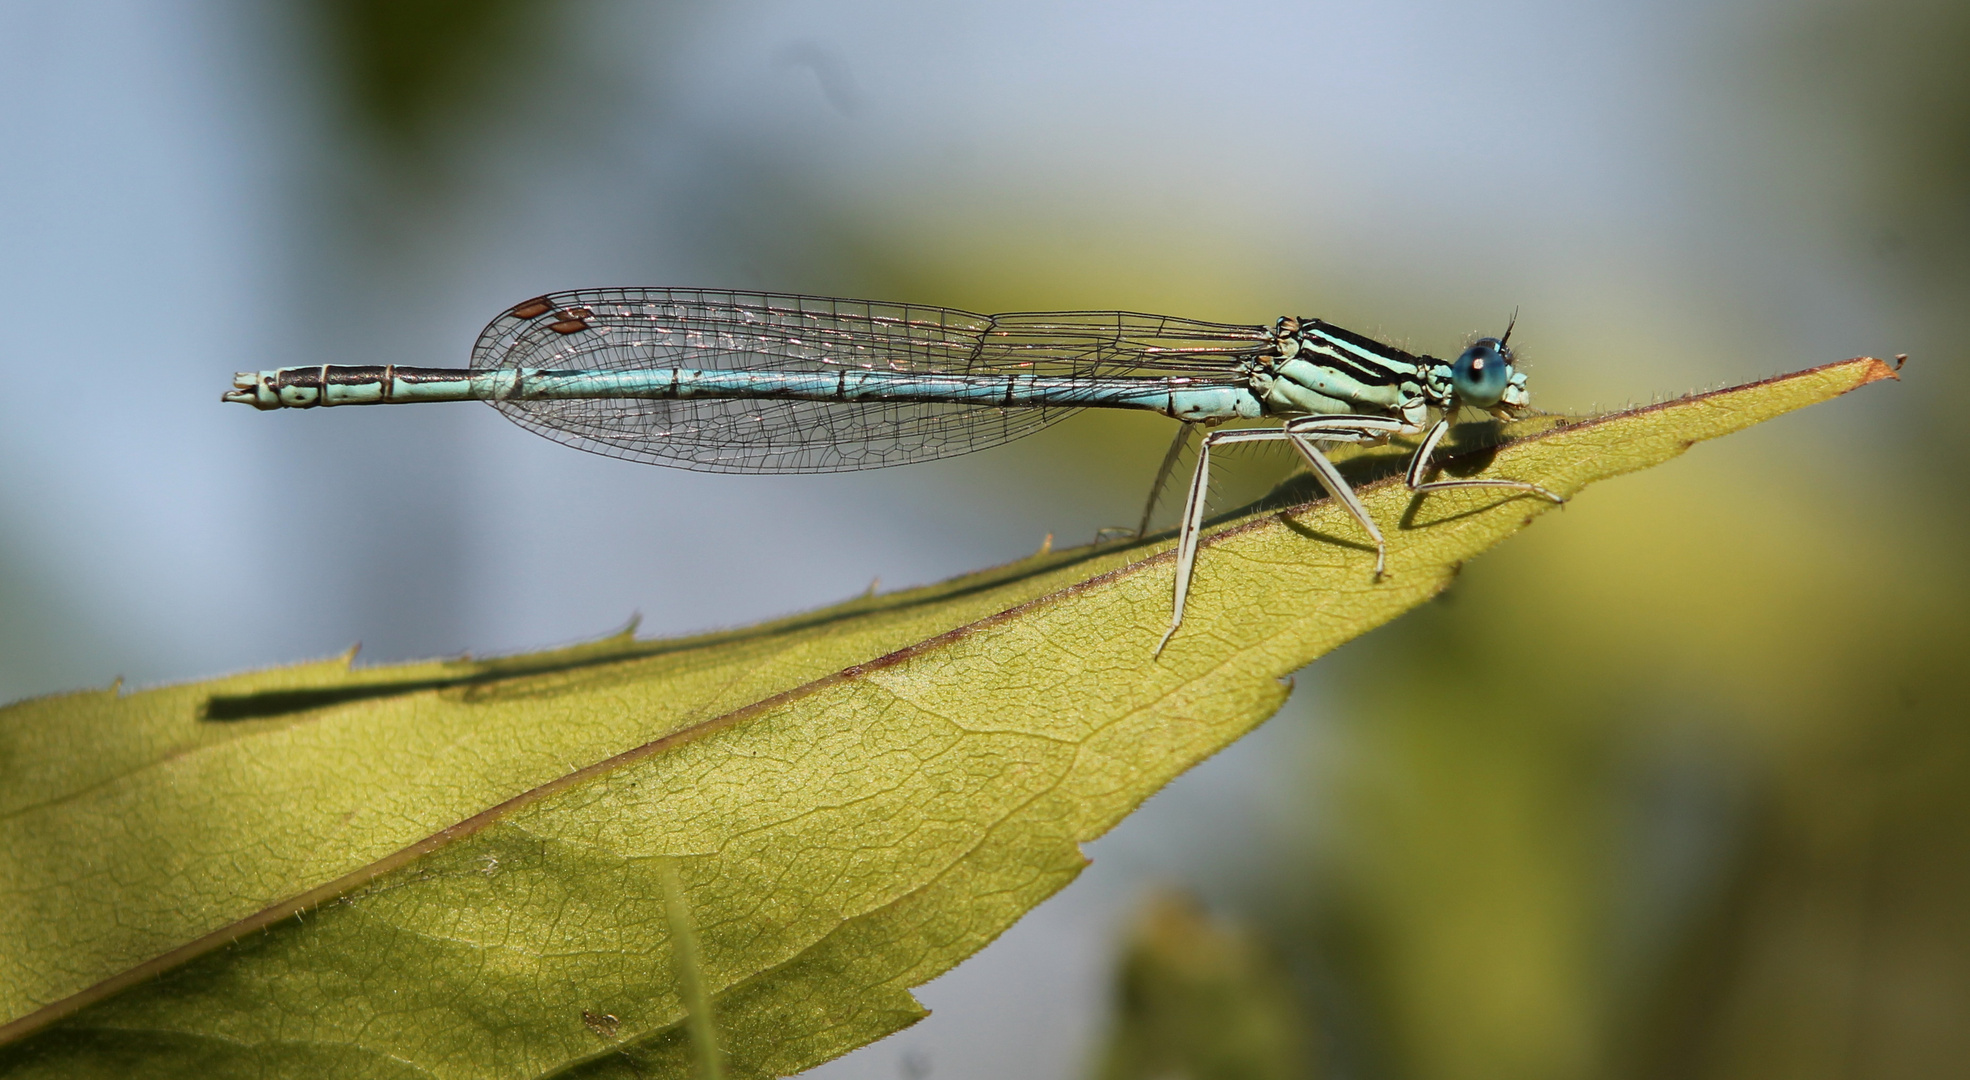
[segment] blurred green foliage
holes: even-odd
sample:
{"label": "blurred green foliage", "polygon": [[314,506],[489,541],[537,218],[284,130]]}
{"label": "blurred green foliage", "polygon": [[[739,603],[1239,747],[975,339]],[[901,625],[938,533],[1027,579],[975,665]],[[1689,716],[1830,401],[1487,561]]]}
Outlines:
{"label": "blurred green foliage", "polygon": [[1310,768],[1310,817],[1320,822],[1307,890],[1252,898],[1329,993],[1316,1020],[1364,1075],[1427,1077],[1928,1078],[1960,1075],[1970,1056],[1970,729],[1956,684],[1970,630],[1963,559],[1970,463],[1960,421],[1970,213],[1970,7],[1909,1],[1797,11],[1767,72],[1806,149],[1843,145],[1846,187],[1809,223],[1877,265],[1907,323],[1911,391],[1880,422],[1888,475],[1736,446],[1662,472],[1474,567],[1456,593],[1330,661],[1336,734]]}
{"label": "blurred green foliage", "polygon": [[1827,134],[1852,141],[1861,151],[1852,156],[1856,199],[1845,212],[1874,230],[1874,240],[1896,255],[1906,254],[1913,266],[1901,285],[1927,294],[1939,273],[1956,280],[1970,267],[1970,88],[1970,66],[1962,62],[1970,43],[1970,7],[1947,0],[1896,0],[1883,4],[1848,3],[1810,11],[1796,23],[1797,31],[1777,68],[1788,98],[1805,107],[1803,119],[1836,121]]}
{"label": "blurred green foliage", "polygon": [[1287,975],[1244,928],[1213,921],[1194,899],[1181,893],[1159,893],[1148,899],[1127,941],[1116,985],[1116,1014],[1104,1054],[1093,1075],[1100,1080],[1295,1080],[1313,1075],[1300,1006]]}
{"label": "blurred green foliage", "polygon": [[539,0],[317,0],[314,16],[322,27],[327,71],[342,92],[343,105],[359,129],[394,151],[416,155],[429,151],[441,132],[460,120],[524,89],[550,52],[564,14],[562,6]]}

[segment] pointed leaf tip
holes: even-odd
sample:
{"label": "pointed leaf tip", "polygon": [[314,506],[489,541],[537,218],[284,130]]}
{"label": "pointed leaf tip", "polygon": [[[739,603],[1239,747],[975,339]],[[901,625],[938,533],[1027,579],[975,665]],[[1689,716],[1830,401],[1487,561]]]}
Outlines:
{"label": "pointed leaf tip", "polygon": [[1907,354],[1896,354],[1895,361],[1892,365],[1885,361],[1872,357],[1855,358],[1866,365],[1856,387],[1885,379],[1899,380],[1899,371],[1907,360]]}

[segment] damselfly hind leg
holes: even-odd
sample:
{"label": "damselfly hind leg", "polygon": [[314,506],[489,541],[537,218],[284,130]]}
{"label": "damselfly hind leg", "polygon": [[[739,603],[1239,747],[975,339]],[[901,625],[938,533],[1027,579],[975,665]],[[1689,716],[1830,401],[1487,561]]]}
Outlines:
{"label": "damselfly hind leg", "polygon": [[1188,423],[1182,423],[1158,469],[1151,487],[1142,516],[1135,535],[1138,540],[1146,534],[1153,514],[1160,500],[1161,494],[1193,433],[1195,425]]}
{"label": "damselfly hind leg", "polygon": [[1383,574],[1386,544],[1380,531],[1341,474],[1320,451],[1316,442],[1370,442],[1411,429],[1404,421],[1395,418],[1350,415],[1299,417],[1278,428],[1256,428],[1221,430],[1206,436],[1200,445],[1199,458],[1188,492],[1179,532],[1171,624],[1152,654],[1158,657],[1180,627],[1196,561],[1208,490],[1211,451],[1222,444],[1286,440],[1304,456],[1318,481],[1366,531],[1377,545],[1376,576]]}

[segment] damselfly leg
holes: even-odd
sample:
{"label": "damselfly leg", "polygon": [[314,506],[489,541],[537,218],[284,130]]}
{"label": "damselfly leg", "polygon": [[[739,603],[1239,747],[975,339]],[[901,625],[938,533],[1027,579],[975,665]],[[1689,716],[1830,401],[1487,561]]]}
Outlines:
{"label": "damselfly leg", "polygon": [[1145,536],[1162,493],[1191,438],[1197,425],[1186,423],[1181,425],[1158,469],[1150,489],[1142,517],[1135,535],[1138,540]]}
{"label": "damselfly leg", "polygon": [[[1278,428],[1245,428],[1214,432],[1203,439],[1180,525],[1171,624],[1152,652],[1158,657],[1181,626],[1199,546],[1209,483],[1211,450],[1218,445],[1285,440],[1303,456],[1317,481],[1369,535],[1376,546],[1375,578],[1380,579],[1386,567],[1386,539],[1346,480],[1316,444],[1380,442],[1394,435],[1413,433],[1417,428],[1395,418],[1367,416],[1311,416],[1295,418]],[[1404,472],[1405,487],[1420,493],[1458,488],[1503,488],[1537,495],[1563,504],[1563,497],[1532,483],[1499,479],[1458,480],[1423,482],[1434,451],[1450,427],[1446,416],[1431,427]],[[1173,454],[1181,449],[1181,440],[1172,449]]]}
{"label": "damselfly leg", "polygon": [[1440,490],[1478,488],[1505,488],[1535,494],[1559,504],[1566,502],[1564,498],[1538,485],[1527,482],[1502,479],[1472,479],[1442,480],[1425,483],[1422,479],[1428,472],[1431,456],[1450,428],[1448,417],[1438,421],[1430,430],[1405,470],[1405,484],[1411,491],[1422,492]]}

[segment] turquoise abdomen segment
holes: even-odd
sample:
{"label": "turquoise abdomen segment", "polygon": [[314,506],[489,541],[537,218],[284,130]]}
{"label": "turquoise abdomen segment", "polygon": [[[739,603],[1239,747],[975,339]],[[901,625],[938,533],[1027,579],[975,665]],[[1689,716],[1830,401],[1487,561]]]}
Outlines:
{"label": "turquoise abdomen segment", "polygon": [[933,374],[849,368],[814,371],[760,371],[680,368],[632,371],[528,369],[468,370],[327,365],[239,374],[227,399],[265,409],[474,400],[494,401],[755,399],[843,403],[935,403],[1007,408],[1135,408],[1162,413],[1188,422],[1211,423],[1264,415],[1260,401],[1245,387],[1177,377],[1099,377]]}
{"label": "turquoise abdomen segment", "polygon": [[233,391],[223,396],[225,401],[249,404],[261,409],[306,408],[340,405],[476,400],[482,398],[478,384],[482,377],[468,370],[382,366],[322,365],[236,373]]}

